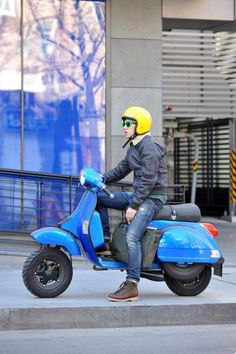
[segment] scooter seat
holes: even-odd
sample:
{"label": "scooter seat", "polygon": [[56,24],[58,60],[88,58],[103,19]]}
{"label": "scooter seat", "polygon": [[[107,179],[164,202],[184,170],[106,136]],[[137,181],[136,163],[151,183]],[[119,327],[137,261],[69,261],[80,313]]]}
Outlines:
{"label": "scooter seat", "polygon": [[201,218],[201,213],[199,208],[196,204],[190,203],[187,203],[183,204],[177,204],[173,205],[165,204],[159,213],[154,216],[153,220],[162,220],[181,221],[196,222],[200,222]]}

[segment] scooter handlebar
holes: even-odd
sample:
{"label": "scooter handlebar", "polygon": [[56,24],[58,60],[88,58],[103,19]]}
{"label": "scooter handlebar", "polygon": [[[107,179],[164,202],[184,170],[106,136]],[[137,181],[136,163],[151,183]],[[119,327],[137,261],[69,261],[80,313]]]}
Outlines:
{"label": "scooter handlebar", "polygon": [[110,192],[110,191],[105,185],[105,187],[101,189],[112,199],[114,198],[114,194]]}

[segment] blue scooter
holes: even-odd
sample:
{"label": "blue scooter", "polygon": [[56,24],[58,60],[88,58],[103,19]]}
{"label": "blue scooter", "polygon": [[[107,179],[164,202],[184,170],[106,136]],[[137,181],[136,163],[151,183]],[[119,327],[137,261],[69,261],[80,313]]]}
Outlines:
{"label": "blue scooter", "polygon": [[[113,196],[105,184],[102,176],[92,169],[82,169],[80,175],[80,185],[84,187],[84,192],[77,207],[70,216],[60,222],[57,227],[45,227],[32,232],[32,237],[41,247],[32,252],[24,262],[22,273],[24,284],[29,291],[36,296],[44,298],[56,297],[64,292],[68,287],[72,279],[73,270],[71,256],[78,256],[82,254],[92,263],[95,270],[123,270],[127,269],[127,263],[118,259],[114,256],[101,256],[97,250],[104,244],[104,238],[100,215],[95,209],[98,191],[102,190],[112,198]],[[169,289],[174,293],[181,296],[196,296],[206,289],[211,279],[213,267],[215,275],[222,276],[222,271],[224,260],[221,252],[214,238],[217,234],[217,229],[211,224],[204,224],[200,222],[200,210],[195,204],[187,203],[188,204],[165,205],[161,211],[150,223],[148,229],[157,231],[159,235],[158,244],[151,264],[141,271],[141,277],[154,281],[165,281]]]}

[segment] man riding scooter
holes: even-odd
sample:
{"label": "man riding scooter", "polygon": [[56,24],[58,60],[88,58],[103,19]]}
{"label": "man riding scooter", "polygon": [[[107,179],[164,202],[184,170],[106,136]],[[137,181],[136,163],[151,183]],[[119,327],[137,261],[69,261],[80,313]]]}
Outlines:
{"label": "man riding scooter", "polygon": [[138,291],[138,284],[140,280],[141,262],[141,239],[149,223],[152,219],[162,208],[166,201],[167,169],[167,164],[165,158],[166,152],[165,148],[153,141],[150,132],[152,121],[151,114],[144,108],[137,106],[131,106],[125,110],[122,116],[122,122],[124,135],[128,139],[123,148],[129,143],[129,147],[125,156],[116,166],[104,175],[106,183],[116,182],[126,177],[129,173],[133,172],[133,192],[115,192],[113,200],[103,192],[98,192],[97,210],[99,211],[102,223],[105,240],[105,248],[100,250],[100,254],[109,254],[110,231],[107,207],[119,210],[126,210],[125,215],[128,226],[126,238],[128,253],[128,264],[126,280],[121,285],[118,290],[108,296],[109,300],[119,302],[137,300],[139,296]]}
{"label": "man riding scooter", "polygon": [[[126,280],[117,291],[109,295],[109,301],[132,301],[138,299],[138,283],[141,277],[154,281],[164,281],[169,289],[178,296],[196,296],[203,292],[208,286],[212,276],[212,267],[215,275],[222,276],[224,259],[222,253],[214,239],[217,234],[216,228],[210,223],[202,223],[200,209],[193,203],[170,205],[165,205],[166,195],[166,172],[165,149],[153,142],[149,133],[151,126],[151,115],[141,107],[129,107],[122,116],[125,135],[130,146],[124,159],[113,169],[105,174],[108,181],[116,181],[124,177],[130,172],[134,171],[133,192],[111,193],[107,187],[103,176],[93,169],[85,168],[80,171],[79,184],[83,191],[80,201],[74,210],[56,226],[44,227],[35,230],[30,234],[39,246],[25,260],[22,271],[22,275],[25,286],[32,294],[39,297],[48,298],[59,296],[68,288],[73,276],[72,257],[83,255],[93,266],[95,270],[111,270],[128,271]],[[101,256],[101,248],[104,244],[104,234],[109,237],[109,228],[107,208],[114,208],[126,211],[127,223],[121,222],[116,226],[112,238],[112,257]],[[96,206],[99,212],[95,210]]]}

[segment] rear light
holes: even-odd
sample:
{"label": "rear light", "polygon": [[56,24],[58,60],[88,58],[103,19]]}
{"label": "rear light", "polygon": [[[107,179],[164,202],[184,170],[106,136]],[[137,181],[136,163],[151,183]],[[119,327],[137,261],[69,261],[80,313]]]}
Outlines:
{"label": "rear light", "polygon": [[217,237],[218,235],[218,231],[215,226],[209,223],[203,223],[202,225],[208,230],[213,237]]}

